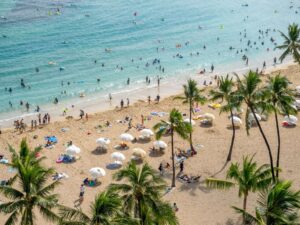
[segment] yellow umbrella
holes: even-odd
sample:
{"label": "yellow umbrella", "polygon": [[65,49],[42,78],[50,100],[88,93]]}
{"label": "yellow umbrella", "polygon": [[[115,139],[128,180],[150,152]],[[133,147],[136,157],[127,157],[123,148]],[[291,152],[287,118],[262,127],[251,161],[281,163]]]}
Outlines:
{"label": "yellow umbrella", "polygon": [[147,154],[146,151],[142,150],[144,149],[139,148],[135,148],[131,151],[133,151],[133,156],[140,158],[145,158]]}

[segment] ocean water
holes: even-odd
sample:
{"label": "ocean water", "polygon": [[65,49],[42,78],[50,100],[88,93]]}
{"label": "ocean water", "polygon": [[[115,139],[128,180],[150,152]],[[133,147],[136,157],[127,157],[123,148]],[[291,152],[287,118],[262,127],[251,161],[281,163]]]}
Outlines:
{"label": "ocean water", "polygon": [[[244,70],[250,68],[262,67],[263,60],[267,62],[267,66],[271,66],[274,57],[279,57],[280,51],[274,50],[275,44],[283,42],[277,30],[286,31],[289,24],[300,21],[300,1],[266,0],[212,0],[208,1],[198,0],[154,0],[150,1],[140,0],[75,0],[53,0],[49,1],[39,0],[0,0],[0,120],[26,114],[24,106],[19,104],[21,100],[30,104],[30,109],[28,113],[32,113],[37,105],[41,107],[52,104],[55,97],[61,102],[76,99],[82,92],[87,96],[106,96],[110,93],[127,93],[138,88],[146,88],[145,77],[149,77],[152,85],[156,84],[156,76],[162,77],[161,82],[170,85],[177,82],[185,74],[195,74],[205,67],[208,71],[213,63],[216,73]],[[249,66],[241,59],[244,54],[249,57]],[[260,35],[259,30],[268,30],[268,34]],[[20,84],[22,78],[26,87],[22,88]],[[12,88],[12,93],[8,92],[7,88]],[[130,85],[126,84],[130,77]],[[81,98],[83,102],[89,98]],[[157,58],[157,63],[152,63]],[[271,36],[275,41],[271,42]],[[228,49],[232,46],[233,50]]]}

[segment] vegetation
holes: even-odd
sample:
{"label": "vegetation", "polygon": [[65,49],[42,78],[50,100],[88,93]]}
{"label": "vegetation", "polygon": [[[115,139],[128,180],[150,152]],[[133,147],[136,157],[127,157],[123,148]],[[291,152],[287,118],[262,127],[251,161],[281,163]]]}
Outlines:
{"label": "vegetation", "polygon": [[292,183],[287,181],[283,181],[277,183],[269,188],[267,191],[263,191],[260,193],[260,197],[257,203],[258,204],[255,210],[255,215],[251,215],[244,210],[236,207],[233,207],[237,212],[242,214],[247,220],[248,224],[267,225],[291,225],[300,224],[296,221],[298,221],[297,211],[300,207],[300,191],[292,191],[291,189]]}
{"label": "vegetation", "polygon": [[[295,100],[293,91],[289,87],[289,82],[286,77],[279,75],[274,76],[276,77],[270,77],[266,86],[263,92],[264,98],[263,104],[263,108],[268,111],[274,112],[276,126],[277,136],[277,152],[276,167],[279,168],[280,166],[280,152],[281,144],[280,131],[278,119],[278,113],[288,115],[297,113],[297,110],[293,109],[293,104]],[[279,175],[279,169],[276,172],[277,179]]]}
{"label": "vegetation", "polygon": [[170,134],[171,138],[172,167],[173,171],[172,183],[172,187],[175,187],[175,161],[174,156],[175,158],[174,149],[174,135],[175,133],[179,135],[180,137],[184,139],[188,139],[188,135],[192,132],[192,128],[190,124],[184,122],[182,115],[177,109],[172,109],[171,113],[170,111],[169,121],[166,121],[162,120],[154,126],[154,130],[156,131],[156,139],[161,139],[162,135],[166,135]]}
{"label": "vegetation", "polygon": [[170,205],[166,203],[161,200],[162,194],[161,196],[162,191],[166,190],[166,186],[163,180],[148,164],[144,164],[141,168],[138,168],[134,162],[130,162],[125,168],[120,170],[114,175],[114,179],[118,181],[124,181],[127,183],[115,183],[110,185],[109,189],[110,189],[119,194],[120,194],[123,205],[123,209],[125,213],[129,215],[131,218],[138,219],[140,225],[156,224],[157,225],[174,225],[178,224],[178,222],[174,212]]}
{"label": "vegetation", "polygon": [[232,125],[232,132],[233,130],[231,142],[228,155],[227,158],[227,162],[232,160],[231,159],[233,148],[235,137],[235,128],[233,118],[233,109],[237,109],[241,106],[240,105],[239,101],[237,101],[237,97],[235,92],[233,89],[234,85],[233,80],[231,77],[230,79],[228,75],[224,78],[225,77],[220,77],[218,89],[210,91],[211,101],[215,101],[220,100],[222,104],[225,100],[226,103],[220,107],[220,113],[225,112],[229,112],[230,114],[231,121]]}
{"label": "vegetation", "polygon": [[300,52],[299,54],[300,48],[300,30],[297,24],[293,23],[292,25],[289,25],[288,30],[288,34],[284,34],[284,33],[280,31],[281,36],[284,38],[284,41],[282,45],[276,47],[279,49],[284,49],[284,51],[280,57],[281,58],[279,58],[281,62],[289,55],[291,55],[293,58],[295,62],[300,63]]}
{"label": "vegetation", "polygon": [[105,191],[101,193],[96,196],[94,202],[92,202],[90,207],[91,209],[91,216],[87,215],[80,210],[66,207],[61,207],[60,211],[60,215],[62,219],[61,224],[64,225],[120,225],[124,224],[133,225],[138,223],[123,213],[122,207],[122,203],[121,199],[118,194],[110,190],[109,191]]}
{"label": "vegetation", "polygon": [[[228,189],[237,185],[239,189],[239,197],[243,196],[243,209],[246,213],[247,199],[250,192],[255,192],[258,190],[263,190],[267,188],[272,182],[271,171],[269,165],[263,165],[258,167],[256,162],[253,161],[253,157],[249,158],[250,157],[244,157],[242,166],[238,163],[232,164],[227,172],[226,180],[222,180],[211,178],[206,179],[206,184],[209,188],[224,189]],[[244,225],[245,223],[245,216],[244,218]]]}
{"label": "vegetation", "polygon": [[[58,181],[49,184],[49,179],[54,171],[52,168],[45,168],[39,163],[43,160],[35,158],[35,154],[40,150],[38,149],[31,151],[28,147],[24,139],[21,143],[21,147],[18,153],[12,148],[10,146],[10,150],[12,153],[12,162],[11,166],[15,168],[17,172],[10,185],[6,186],[0,186],[0,193],[4,195],[9,201],[0,205],[0,213],[10,214],[5,224],[6,225],[11,225],[16,224],[18,220],[22,224],[31,225],[35,224],[35,212],[39,212],[45,219],[51,222],[59,222],[59,216],[53,211],[58,205],[58,196],[50,193],[59,185]],[[14,184],[16,180],[19,184]]]}
{"label": "vegetation", "polygon": [[[189,120],[192,127],[192,115],[194,112],[194,103],[199,103],[204,104],[206,101],[206,97],[202,95],[201,94],[202,91],[198,89],[197,84],[197,83],[195,80],[189,79],[187,83],[188,84],[183,85],[184,92],[184,96],[183,97],[179,96],[180,97],[175,97],[175,99],[179,99],[183,100],[183,103],[189,105]],[[190,145],[191,151],[195,151],[193,146],[192,137],[192,132],[190,132]]]}
{"label": "vegetation", "polygon": [[266,136],[256,115],[256,112],[261,106],[262,89],[258,86],[261,84],[261,80],[256,72],[251,71],[246,75],[244,76],[244,80],[241,80],[238,75],[237,78],[238,91],[237,94],[238,95],[237,99],[239,99],[240,103],[240,104],[245,103],[247,107],[246,117],[245,120],[247,125],[246,127],[248,133],[250,127],[248,123],[249,110],[253,115],[257,125],[266,145],[268,152],[270,163],[273,181],[274,182],[276,181],[275,176],[273,158],[271,148],[268,141]]}

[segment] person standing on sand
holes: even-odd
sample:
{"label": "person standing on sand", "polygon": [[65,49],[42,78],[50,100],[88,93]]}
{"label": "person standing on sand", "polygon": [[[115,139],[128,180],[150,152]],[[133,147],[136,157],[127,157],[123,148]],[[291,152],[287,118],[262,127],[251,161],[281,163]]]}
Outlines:
{"label": "person standing on sand", "polygon": [[174,201],[173,208],[176,213],[178,210],[179,210],[176,203]]}
{"label": "person standing on sand", "polygon": [[121,109],[123,109],[124,105],[124,102],[122,98],[120,104]]}
{"label": "person standing on sand", "polygon": [[85,114],[83,110],[81,108],[80,111],[80,119],[83,119],[84,114]]}
{"label": "person standing on sand", "polygon": [[159,168],[158,168],[161,176],[163,176],[164,170],[163,165],[164,164],[160,163]]}
{"label": "person standing on sand", "polygon": [[88,122],[88,113],[87,114],[86,112],[85,117]]}
{"label": "person standing on sand", "polygon": [[156,98],[157,103],[159,103],[160,99],[160,95],[158,94]]}
{"label": "person standing on sand", "polygon": [[83,204],[82,203],[84,199],[85,187],[82,183],[80,187],[79,200],[79,204]]}
{"label": "person standing on sand", "polygon": [[129,103],[129,98],[127,98],[127,107],[129,107],[130,101]]}
{"label": "person standing on sand", "polygon": [[141,123],[143,127],[144,125],[144,117],[145,116],[141,115]]}
{"label": "person standing on sand", "polygon": [[48,125],[50,122],[50,114],[47,113],[47,115]]}
{"label": "person standing on sand", "polygon": [[180,163],[180,173],[182,173],[184,169],[184,163],[183,159]]}
{"label": "person standing on sand", "polygon": [[38,114],[38,120],[40,126],[41,123],[41,113]]}
{"label": "person standing on sand", "polygon": [[151,96],[148,96],[148,105],[150,105],[151,101]]}

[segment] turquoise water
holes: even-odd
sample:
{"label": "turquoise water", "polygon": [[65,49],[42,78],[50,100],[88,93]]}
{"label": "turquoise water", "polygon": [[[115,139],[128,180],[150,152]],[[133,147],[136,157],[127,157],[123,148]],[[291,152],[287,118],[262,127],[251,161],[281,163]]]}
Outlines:
{"label": "turquoise water", "polygon": [[[232,0],[186,0],[182,1],[174,0],[154,0],[150,1],[132,0],[106,0],[96,1],[92,0],[76,1],[35,1],[27,0],[21,1],[1,0],[0,8],[0,113],[16,110],[25,107],[19,105],[20,100],[30,103],[32,112],[36,105],[50,104],[56,96],[59,101],[73,98],[83,92],[87,95],[97,93],[105,95],[134,88],[145,83],[145,77],[149,76],[153,84],[158,75],[164,78],[162,82],[174,82],[184,73],[195,73],[204,68],[210,70],[211,63],[215,65],[215,70],[220,72],[241,69],[246,67],[242,59],[243,54],[249,56],[249,67],[261,67],[264,60],[270,65],[274,56],[279,56],[280,52],[274,50],[274,44],[270,40],[271,36],[275,39],[275,43],[282,43],[277,30],[286,31],[288,24],[299,21],[300,15],[300,3],[278,0],[250,0],[246,1]],[[270,29],[268,34],[261,35],[258,31]],[[20,86],[21,77],[25,81],[26,89]],[[159,59],[160,63],[152,64],[154,59]],[[11,95],[5,88],[12,88]],[[249,39],[252,47],[246,45]],[[130,77],[130,85],[125,84]],[[181,44],[181,48],[176,48],[177,44]],[[106,53],[105,48],[112,50]],[[177,52],[182,58],[176,57]],[[165,71],[159,70],[159,65]],[[241,6],[248,3],[248,7]],[[10,100],[13,107],[8,104]],[[235,50],[230,50],[231,45]],[[102,79],[98,84],[97,79]],[[53,62],[54,66],[48,63]]]}

